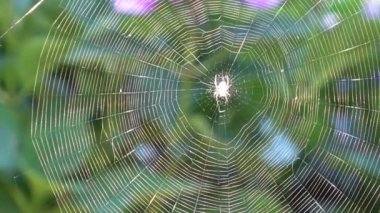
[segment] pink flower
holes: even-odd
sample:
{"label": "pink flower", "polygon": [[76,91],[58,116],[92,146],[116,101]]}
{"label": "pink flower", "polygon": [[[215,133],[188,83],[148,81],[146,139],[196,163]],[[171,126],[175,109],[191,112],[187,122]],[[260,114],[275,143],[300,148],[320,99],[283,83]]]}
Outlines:
{"label": "pink flower", "polygon": [[258,9],[262,9],[266,10],[267,9],[271,9],[276,7],[280,5],[283,1],[284,0],[244,0],[246,4],[250,6]]}
{"label": "pink flower", "polygon": [[148,14],[154,11],[156,5],[156,1],[154,0],[112,0],[112,5],[115,11],[119,13],[130,15],[143,15]]}

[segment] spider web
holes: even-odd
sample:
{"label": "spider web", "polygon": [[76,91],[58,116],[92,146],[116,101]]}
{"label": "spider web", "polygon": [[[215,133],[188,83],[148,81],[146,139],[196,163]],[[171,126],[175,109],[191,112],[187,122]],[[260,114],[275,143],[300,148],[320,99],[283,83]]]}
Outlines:
{"label": "spider web", "polygon": [[[379,23],[363,15],[363,2],[355,1],[344,2],[288,0],[270,9],[235,0],[185,1],[146,1],[153,10],[146,14],[126,15],[114,10],[112,2],[83,0],[61,2],[62,12],[52,26],[42,53],[36,81],[32,129],[34,146],[62,211],[131,212],[275,212],[330,212],[378,212],[380,208],[379,175],[380,108],[379,77]],[[218,105],[213,95],[214,81],[216,75],[230,76],[229,103]]]}

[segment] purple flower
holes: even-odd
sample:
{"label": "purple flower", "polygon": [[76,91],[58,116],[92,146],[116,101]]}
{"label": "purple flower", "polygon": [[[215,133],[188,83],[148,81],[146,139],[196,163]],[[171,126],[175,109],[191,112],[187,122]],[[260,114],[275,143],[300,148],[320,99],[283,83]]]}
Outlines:
{"label": "purple flower", "polygon": [[266,10],[267,9],[271,9],[276,7],[280,5],[283,1],[284,0],[244,0],[245,3],[250,6],[258,9],[262,9]]}
{"label": "purple flower", "polygon": [[112,4],[115,11],[119,13],[130,15],[143,15],[148,14],[154,11],[156,5],[156,1],[154,0],[112,0]]}
{"label": "purple flower", "polygon": [[365,16],[369,19],[375,20],[376,19],[380,19],[380,0],[366,0],[363,11]]}

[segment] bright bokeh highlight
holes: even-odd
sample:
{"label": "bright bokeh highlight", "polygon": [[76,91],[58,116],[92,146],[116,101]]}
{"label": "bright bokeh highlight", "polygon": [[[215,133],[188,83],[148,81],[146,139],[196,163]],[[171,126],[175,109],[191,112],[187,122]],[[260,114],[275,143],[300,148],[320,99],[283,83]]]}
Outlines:
{"label": "bright bokeh highlight", "polygon": [[363,11],[365,16],[369,19],[375,20],[376,19],[380,19],[380,0],[366,0],[365,2],[364,9]]}
{"label": "bright bokeh highlight", "polygon": [[154,11],[155,7],[155,1],[153,0],[113,0],[112,3],[113,7],[116,12],[128,15],[143,15],[148,14]]}
{"label": "bright bokeh highlight", "polygon": [[250,6],[259,9],[265,9],[263,10],[275,8],[279,6],[283,1],[284,0],[245,0],[245,3]]}

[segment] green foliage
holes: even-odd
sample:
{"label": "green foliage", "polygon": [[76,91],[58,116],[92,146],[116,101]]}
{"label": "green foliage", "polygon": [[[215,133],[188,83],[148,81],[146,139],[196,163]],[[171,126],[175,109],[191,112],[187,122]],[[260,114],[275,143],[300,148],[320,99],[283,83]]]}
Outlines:
{"label": "green foliage", "polygon": [[58,212],[59,210],[54,197],[42,171],[30,138],[30,132],[32,101],[34,81],[41,51],[52,22],[59,13],[58,1],[47,1],[38,8],[30,15],[25,17],[21,22],[10,29],[37,1],[31,0],[20,0],[18,1],[0,1],[0,34],[7,32],[0,40],[0,142],[1,146],[0,153],[0,212]]}
{"label": "green foliage", "polygon": [[[292,1],[283,8],[284,12],[271,24],[277,31],[286,34],[283,38],[293,49],[285,49],[274,39],[269,39],[255,43],[258,49],[269,49],[269,54],[258,65],[250,62],[260,56],[250,51],[245,62],[242,58],[238,63],[249,68],[249,72],[258,68],[280,72],[287,71],[284,78],[284,88],[278,88],[278,99],[287,99],[296,95],[306,101],[299,105],[299,112],[284,112],[286,118],[272,117],[279,121],[275,124],[283,128],[295,113],[300,113],[305,120],[316,120],[318,124],[328,124],[323,115],[326,105],[352,104],[352,99],[348,98],[346,103],[324,100],[320,100],[320,116],[301,114],[314,106],[312,100],[308,101],[307,92],[317,92],[321,94],[331,93],[336,85],[334,80],[347,77],[356,78],[368,78],[380,65],[372,61],[379,61],[373,57],[378,55],[378,46],[373,45],[378,37],[380,29],[377,22],[368,22],[357,16],[353,16],[354,11],[359,11],[363,4],[353,0],[340,4],[333,1],[332,5],[322,4],[316,11],[309,14],[312,18],[303,20],[307,23],[293,24],[314,5],[315,1],[300,4],[299,1]],[[18,1],[0,1],[0,34],[7,32],[0,40],[0,212],[59,212],[57,202],[44,175],[30,138],[30,130],[35,78],[42,48],[47,43],[63,43],[65,38],[59,38],[63,41],[46,40],[54,21],[63,10],[58,0],[48,0],[8,32],[11,27],[35,4],[36,0],[20,0]],[[93,75],[98,79],[110,79],[106,72],[122,73],[130,68],[113,65],[128,57],[127,53],[132,51],[127,46],[124,53],[119,54],[112,51],[114,47],[108,42],[97,44],[104,47],[104,55],[96,55],[98,45],[86,45],[99,38],[95,37],[107,32],[110,38],[116,38],[120,32],[113,32],[114,28],[126,22],[124,17],[120,15],[112,20],[113,25],[109,25],[110,21],[107,14],[98,15],[93,21],[77,17],[82,11],[75,8],[65,8],[72,26],[84,23],[88,26],[80,31],[66,32],[69,39],[87,35],[88,41],[83,39],[73,48],[66,50],[71,56],[71,69],[81,69],[74,77],[82,80],[82,85],[77,86],[81,94],[94,94],[103,92],[98,82],[93,82]],[[148,45],[161,38],[169,44],[186,26],[174,28],[172,23],[163,22],[168,14],[176,14],[175,8],[165,8],[172,11],[162,11],[153,15],[156,20],[163,20],[158,29],[167,28],[166,35],[158,35],[151,28],[147,34],[147,22],[134,21],[129,27],[135,30],[134,35],[143,36]],[[189,121],[195,130],[205,135],[213,128],[205,115],[212,114],[215,106],[195,107],[191,96],[180,98],[184,110],[191,114]],[[233,124],[244,123],[253,116],[246,114],[261,107],[257,104],[267,91],[260,88],[254,88],[246,99],[246,108],[241,107],[229,128],[234,133],[241,131],[241,126]],[[310,142],[307,148],[311,150],[320,145],[319,137],[324,128],[316,125],[313,132],[303,132],[306,127],[306,121],[299,121],[293,128],[292,138],[310,134]],[[344,22],[331,32],[321,33],[320,25],[314,20],[322,20],[328,6],[330,12],[335,12]],[[101,143],[107,135],[115,135],[123,130],[116,128],[104,128],[108,123],[98,120],[93,122],[92,127],[96,139]],[[181,53],[188,51],[202,59],[209,50],[195,51],[196,46],[191,35],[182,43],[185,48],[177,51]],[[96,74],[74,66],[84,61],[90,64],[96,64],[99,69]],[[247,85],[260,85],[262,81],[253,75],[243,81]],[[370,97],[361,107],[367,108],[366,104],[375,109],[380,109],[380,103],[373,103],[376,98]],[[162,180],[158,186],[162,190],[175,182],[169,178],[160,177]],[[205,60],[204,65],[226,59],[228,55],[216,54],[213,59]],[[210,25],[200,26],[205,31],[219,28],[220,22],[210,22]],[[347,157],[346,161],[358,168],[366,166],[357,159],[351,159]],[[107,152],[106,157],[112,156],[112,149],[107,142],[100,145]],[[369,29],[368,33],[354,32],[353,26],[363,29]],[[347,98],[361,91],[353,89],[347,92]],[[377,173],[367,168],[368,177],[376,177]],[[112,56],[113,61],[102,61],[103,56]],[[270,200],[270,196],[259,198],[269,202],[280,202]],[[304,74],[305,70],[315,70],[316,74]],[[310,82],[304,76],[313,76],[316,81]],[[71,165],[72,170],[77,170],[83,165]],[[233,20],[231,24],[240,25],[242,20]],[[115,82],[113,90],[120,87],[121,82]],[[156,139],[160,133],[158,131],[155,136],[149,135],[150,139]],[[302,86],[296,88],[292,86],[296,82]],[[91,153],[82,157],[92,159]],[[192,86],[184,84],[183,89],[188,89]],[[353,51],[343,51],[350,48],[358,48]],[[358,87],[364,88],[367,86],[357,83]],[[191,188],[193,183],[184,183]],[[359,68],[362,72],[351,72]],[[132,205],[139,200],[131,200]],[[156,54],[151,51],[143,54]],[[287,59],[288,67],[283,66]],[[213,147],[222,146],[213,143]],[[100,168],[108,165],[99,164]],[[338,41],[332,45],[331,40]],[[240,10],[250,10],[244,7]],[[103,115],[94,115],[95,118]],[[252,163],[257,163],[255,158]],[[177,14],[179,21],[181,16]],[[301,52],[291,51],[295,49]],[[363,118],[368,119],[366,114]],[[230,21],[227,16],[226,21]],[[301,91],[306,91],[304,95]]]}

